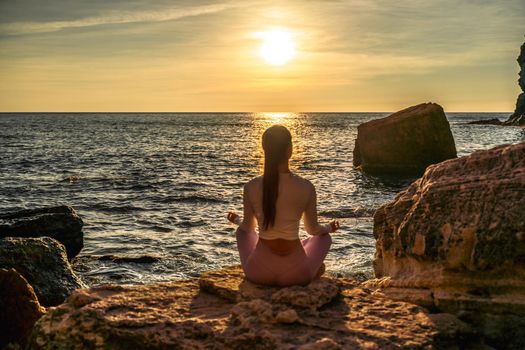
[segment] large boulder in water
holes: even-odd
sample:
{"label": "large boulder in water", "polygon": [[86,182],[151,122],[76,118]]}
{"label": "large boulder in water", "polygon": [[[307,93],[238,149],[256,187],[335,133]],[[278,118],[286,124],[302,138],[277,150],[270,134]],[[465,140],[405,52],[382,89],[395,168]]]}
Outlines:
{"label": "large boulder in water", "polygon": [[369,121],[358,126],[358,134],[355,143],[353,163],[364,171],[373,174],[387,174],[418,175],[422,174],[428,165],[437,163],[457,156],[454,140],[447,119],[441,106],[433,103],[425,103],[402,110],[382,119]]}
{"label": "large boulder in water", "polygon": [[72,269],[67,259],[64,246],[57,241],[49,237],[33,238],[15,238],[9,237],[0,239],[0,268],[14,268],[29,282],[34,289],[40,303],[45,306],[53,306],[61,303],[76,289],[86,287]]}
{"label": "large boulder in water", "polygon": [[82,233],[83,222],[74,209],[68,206],[57,206],[44,208],[28,210],[24,210],[11,213],[0,214],[0,238],[5,237],[39,237],[46,236],[51,237],[59,241],[66,247],[67,255],[70,260],[78,254],[83,247],[83,231]]}
{"label": "large boulder in water", "polygon": [[0,269],[0,348],[4,348],[9,343],[17,343],[23,345],[26,339],[29,335],[34,324],[46,311],[40,305],[32,287],[27,282],[15,269]]}
{"label": "large boulder in water", "polygon": [[378,279],[368,284],[382,287],[390,296],[418,303],[430,308],[459,315],[462,320],[472,323],[487,338],[489,343],[499,348],[525,348],[525,142],[513,145],[505,145],[488,150],[475,152],[469,156],[447,161],[428,167],[423,177],[416,181],[405,191],[398,194],[394,201],[379,208],[374,217],[374,235],[376,239],[375,272]]}
{"label": "large boulder in water", "polygon": [[[441,332],[436,318],[424,309],[413,304],[389,300],[381,293],[371,294],[370,290],[361,288],[357,282],[345,279],[323,278],[306,286],[280,288],[255,285],[245,280],[241,267],[234,267],[204,274],[198,279],[148,285],[122,286],[108,285],[74,292],[65,303],[50,311],[36,323],[29,344],[29,349],[73,349],[81,347],[85,349],[302,349],[416,349],[438,347],[454,332]],[[469,329],[449,314],[447,327],[468,335]]]}

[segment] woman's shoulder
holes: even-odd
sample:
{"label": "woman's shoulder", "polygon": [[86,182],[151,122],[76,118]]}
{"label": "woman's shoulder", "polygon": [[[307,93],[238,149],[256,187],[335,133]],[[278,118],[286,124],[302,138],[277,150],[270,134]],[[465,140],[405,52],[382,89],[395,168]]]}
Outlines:
{"label": "woman's shoulder", "polygon": [[244,186],[246,188],[251,188],[260,184],[262,184],[262,176],[256,176],[247,182]]}
{"label": "woman's shoulder", "polygon": [[304,188],[313,189],[314,189],[314,185],[311,182],[311,181],[295,173],[291,173],[292,177],[299,185],[306,187]]}

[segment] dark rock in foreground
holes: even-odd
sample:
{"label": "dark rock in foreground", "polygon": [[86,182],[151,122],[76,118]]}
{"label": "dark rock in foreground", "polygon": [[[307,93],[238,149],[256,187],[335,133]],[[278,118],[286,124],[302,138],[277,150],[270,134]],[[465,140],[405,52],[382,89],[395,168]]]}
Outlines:
{"label": "dark rock in foreground", "polygon": [[520,87],[523,92],[519,95],[517,100],[515,110],[514,112],[505,123],[507,125],[518,125],[525,126],[525,42],[521,47],[520,54],[517,59],[520,69],[518,83]]}
{"label": "dark rock in foreground", "polygon": [[45,313],[45,309],[41,307],[38,301],[33,289],[21,275],[15,269],[0,269],[0,348],[4,348],[7,344],[12,342],[23,345],[26,339],[29,335],[35,322]]}
{"label": "dark rock in foreground", "polygon": [[395,113],[385,118],[369,121],[358,126],[358,135],[355,143],[353,163],[364,171],[371,174],[389,174],[418,175],[422,174],[428,165],[438,163],[445,160],[456,157],[456,148],[449,124],[441,106],[433,103],[424,103]]}
{"label": "dark rock in foreground", "polygon": [[5,237],[39,237],[46,236],[54,238],[63,244],[66,248],[68,259],[70,260],[78,254],[83,247],[83,231],[82,233],[83,222],[74,209],[67,206],[58,206],[31,210],[25,210],[0,215],[0,238]]}
{"label": "dark rock in foreground", "polygon": [[381,287],[385,293],[391,297],[420,304],[430,308],[459,315],[462,320],[472,324],[483,334],[489,344],[498,348],[525,349],[525,141],[519,144],[501,146],[489,150],[475,152],[469,156],[447,161],[429,167],[422,178],[413,183],[407,190],[398,194],[394,201],[379,208],[374,216],[374,235],[376,239],[375,272],[379,279],[367,282],[368,287]]}
{"label": "dark rock in foreground", "polygon": [[76,288],[85,288],[85,286],[73,271],[67,259],[64,246],[57,241],[49,237],[33,238],[13,238],[9,237],[0,239],[0,268],[14,268],[29,282],[34,289],[40,303],[45,306],[53,306],[62,303]]}
{"label": "dark rock in foreground", "polygon": [[49,312],[35,324],[28,349],[77,349],[80,343],[83,349],[261,349],[352,349],[356,348],[379,349],[418,349],[444,346],[453,341],[456,345],[463,336],[472,339],[472,329],[452,315],[431,315],[425,309],[409,303],[389,300],[380,292],[373,293],[352,280],[323,278],[304,287],[276,288],[258,286],[244,280],[239,266],[205,274],[198,280],[136,286],[105,286],[77,291],[63,304]]}

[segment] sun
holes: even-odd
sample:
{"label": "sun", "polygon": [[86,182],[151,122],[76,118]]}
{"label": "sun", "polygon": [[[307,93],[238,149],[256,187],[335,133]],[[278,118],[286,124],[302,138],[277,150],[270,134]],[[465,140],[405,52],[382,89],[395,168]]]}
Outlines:
{"label": "sun", "polygon": [[282,29],[273,29],[260,33],[259,37],[263,40],[259,53],[266,63],[277,66],[286,64],[295,57],[295,49],[296,45],[290,32]]}

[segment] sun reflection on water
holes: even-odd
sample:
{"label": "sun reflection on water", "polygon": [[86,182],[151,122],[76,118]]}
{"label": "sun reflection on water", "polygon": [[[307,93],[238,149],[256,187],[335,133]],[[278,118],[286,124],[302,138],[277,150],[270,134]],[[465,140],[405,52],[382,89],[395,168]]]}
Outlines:
{"label": "sun reflection on water", "polygon": [[259,117],[271,119],[277,121],[284,120],[282,119],[294,118],[298,116],[298,114],[297,113],[289,112],[260,112],[262,113],[257,113],[255,114]]}

